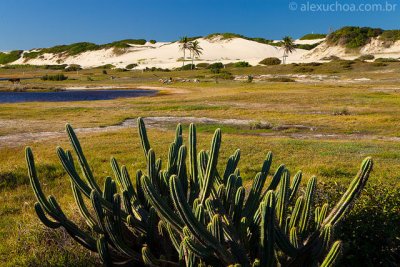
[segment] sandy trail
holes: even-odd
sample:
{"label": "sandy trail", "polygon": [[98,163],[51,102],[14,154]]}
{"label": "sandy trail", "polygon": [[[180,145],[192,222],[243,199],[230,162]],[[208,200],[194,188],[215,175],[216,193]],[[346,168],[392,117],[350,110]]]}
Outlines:
{"label": "sandy trail", "polygon": [[[260,132],[250,133],[246,133],[243,135],[251,135],[264,136],[270,138],[279,138],[286,137],[295,139],[310,140],[370,140],[393,141],[400,142],[400,137],[393,137],[359,134],[335,134],[317,133],[315,132],[316,128],[302,125],[281,125],[271,129],[273,132],[258,133]],[[203,117],[146,117],[144,119],[147,128],[152,128],[165,129],[169,126],[179,123],[187,124],[189,123],[215,125],[216,129],[220,125],[227,125],[241,127],[248,127],[256,121],[251,120],[229,119],[218,119]],[[11,134],[10,135],[0,136],[0,147],[16,147],[26,145],[29,143],[58,138],[66,136],[65,131],[42,131],[44,132]],[[115,131],[128,128],[136,128],[136,119],[128,119],[121,123],[122,124],[100,127],[76,128],[75,132],[83,134],[98,133]],[[292,133],[280,132],[287,129],[295,129],[304,130],[300,133]],[[267,122],[258,122],[256,123],[267,124]]]}

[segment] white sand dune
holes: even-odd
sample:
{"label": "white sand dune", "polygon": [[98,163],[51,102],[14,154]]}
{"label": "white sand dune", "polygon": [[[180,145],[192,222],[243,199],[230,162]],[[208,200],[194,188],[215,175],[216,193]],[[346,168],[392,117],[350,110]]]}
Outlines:
{"label": "white sand dune", "polygon": [[[116,54],[113,49],[107,49],[85,52],[76,56],[62,57],[52,54],[45,54],[38,58],[27,60],[22,58],[12,63],[14,64],[30,64],[34,65],[57,64],[78,64],[85,68],[100,66],[107,64],[111,64],[117,67],[124,67],[132,63],[139,64],[138,69],[142,69],[148,67],[171,68],[180,67],[182,63],[183,52],[180,49],[178,41],[169,43],[159,43],[153,44],[147,43],[143,46],[137,45],[133,45],[121,54]],[[241,61],[246,61],[253,65],[257,65],[261,60],[267,57],[282,57],[283,51],[278,47],[240,38],[222,39],[218,36],[212,39],[206,39],[202,38],[198,39],[200,45],[203,49],[203,53],[200,57],[195,59],[195,64],[203,62],[209,63],[218,62],[227,63]],[[297,62],[307,50],[298,49],[290,55],[286,62]],[[189,53],[190,52],[186,51],[186,60],[190,63]]]}
{"label": "white sand dune", "polygon": [[304,54],[301,59],[305,61],[318,61],[324,57],[328,57],[332,55],[339,57],[343,59],[354,59],[362,55],[370,54],[375,56],[375,58],[400,58],[400,41],[392,42],[383,41],[378,38],[372,38],[369,42],[358,51],[356,50],[349,50],[342,46],[336,45],[330,45],[324,42],[312,50]]}
{"label": "white sand dune", "polygon": [[[143,69],[147,67],[168,68],[174,68],[182,66],[183,53],[178,42],[159,42],[154,44],[148,43],[144,45],[133,45],[121,52],[116,53],[113,48],[85,52],[75,56],[67,56],[51,54],[44,54],[37,58],[29,60],[21,58],[11,64],[53,65],[51,64],[78,64],[85,68],[95,67],[107,64],[111,64],[119,68],[123,68],[132,63],[138,64],[137,69]],[[194,64],[221,62],[225,64],[240,61],[247,61],[252,65],[256,65],[263,59],[269,57],[275,57],[282,58],[283,51],[280,47],[260,43],[242,38],[238,38],[224,39],[220,36],[216,36],[212,39],[202,38],[197,39],[203,49],[203,53],[200,57],[195,59]],[[353,59],[358,57],[363,54],[371,54],[377,57],[383,57],[400,58],[400,41],[393,43],[386,43],[375,38],[357,52],[351,51],[342,46],[333,46],[328,44],[324,39],[306,40],[295,40],[295,44],[313,44],[323,42],[311,51],[301,49],[297,49],[287,57],[287,63],[295,63],[316,62],[321,61],[322,58],[334,55],[344,59]],[[191,62],[188,50],[186,52],[186,59],[187,63]]]}

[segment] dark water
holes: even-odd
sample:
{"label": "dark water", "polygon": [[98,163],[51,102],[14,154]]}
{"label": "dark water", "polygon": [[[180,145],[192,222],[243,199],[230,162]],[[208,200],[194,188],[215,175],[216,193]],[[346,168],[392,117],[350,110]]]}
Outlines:
{"label": "dark water", "polygon": [[0,92],[0,103],[7,103],[30,102],[50,102],[73,101],[82,101],[105,100],[109,100],[119,98],[130,98],[142,96],[149,96],[153,95],[158,91],[152,90],[67,90],[69,91],[49,92]]}

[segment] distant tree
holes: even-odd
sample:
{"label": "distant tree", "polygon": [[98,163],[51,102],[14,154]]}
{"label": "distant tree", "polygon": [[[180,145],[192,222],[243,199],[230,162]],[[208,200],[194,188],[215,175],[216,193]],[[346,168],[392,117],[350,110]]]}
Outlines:
{"label": "distant tree", "polygon": [[194,65],[194,57],[197,56],[197,57],[201,55],[203,52],[202,53],[203,48],[201,48],[198,41],[196,40],[194,41],[189,43],[189,50],[191,55],[192,63],[192,69]]}
{"label": "distant tree", "polygon": [[189,44],[189,40],[187,36],[185,36],[181,38],[179,42],[180,42],[180,50],[183,51],[183,63],[182,67],[184,67],[185,64],[186,50],[190,48]]}
{"label": "distant tree", "polygon": [[287,63],[286,62],[286,59],[290,53],[292,53],[295,49],[295,47],[293,39],[289,36],[285,36],[283,39],[281,48],[282,47],[284,52],[283,57],[283,64]]}

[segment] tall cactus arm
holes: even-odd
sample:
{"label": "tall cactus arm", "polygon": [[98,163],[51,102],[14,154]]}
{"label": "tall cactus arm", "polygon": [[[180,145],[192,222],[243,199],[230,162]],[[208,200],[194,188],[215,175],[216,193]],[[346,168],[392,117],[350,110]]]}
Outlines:
{"label": "tall cactus arm", "polygon": [[283,229],[285,228],[286,218],[286,214],[288,202],[289,194],[289,183],[290,175],[288,169],[283,172],[282,178],[280,182],[279,191],[277,199],[276,210],[278,222],[279,226]]}
{"label": "tall cactus arm", "polygon": [[197,183],[198,183],[198,175],[197,156],[197,143],[196,128],[194,124],[192,122],[189,127],[189,157],[190,175],[192,182]]}
{"label": "tall cactus arm", "polygon": [[66,129],[70,142],[73,147],[74,150],[78,157],[78,161],[84,175],[87,181],[90,185],[92,189],[94,189],[100,193],[101,193],[100,187],[99,187],[94,178],[93,174],[84,154],[79,141],[71,125],[70,124],[66,124]]}
{"label": "tall cactus arm", "polygon": [[179,149],[176,145],[176,143],[172,142],[170,145],[169,149],[167,165],[167,169],[168,173],[172,174],[175,173],[176,166],[176,162],[177,158],[176,156],[177,154],[177,150]]}
{"label": "tall cactus arm", "polygon": [[333,267],[337,261],[340,257],[341,251],[342,242],[340,241],[336,241],[332,246],[329,252],[322,263],[320,267]]}
{"label": "tall cactus arm", "polygon": [[110,255],[106,239],[105,238],[102,234],[97,241],[97,251],[103,263],[106,267],[110,267],[113,266],[112,261],[111,255]]}
{"label": "tall cactus arm", "polygon": [[240,159],[240,149],[237,149],[234,154],[229,157],[224,173],[223,177],[223,183],[226,183],[227,178],[228,180],[229,175],[233,174],[237,166]]}
{"label": "tall cactus arm", "polygon": [[305,198],[305,202],[303,206],[303,207],[299,224],[299,231],[301,235],[304,235],[308,227],[308,226],[310,219],[312,202],[313,200],[316,188],[316,177],[312,177],[308,183],[307,186]]}
{"label": "tall cactus arm", "polygon": [[299,252],[299,250],[291,243],[289,238],[286,235],[281,228],[275,226],[274,229],[274,237],[276,241],[276,244],[283,252],[291,257],[295,257]]}
{"label": "tall cactus arm", "polygon": [[182,145],[179,150],[177,164],[177,175],[182,185],[185,192],[188,192],[188,180],[186,171],[186,160],[187,150],[185,145]]}
{"label": "tall cactus arm", "polygon": [[101,230],[87,208],[83,199],[80,191],[76,187],[74,183],[71,183],[73,193],[75,201],[81,214],[85,219],[86,224],[93,230],[98,233],[101,233]]}
{"label": "tall cactus arm", "polygon": [[212,251],[208,248],[204,246],[203,246],[199,243],[196,242],[189,237],[184,237],[183,242],[186,247],[193,253],[199,257],[203,259],[206,259],[212,256]]}
{"label": "tall cactus arm", "polygon": [[243,215],[245,216],[249,216],[249,217],[253,216],[259,205],[262,190],[264,186],[266,178],[267,177],[261,173],[263,172],[259,172],[254,179],[251,190],[250,191],[244,208]]}
{"label": "tall cactus arm", "polygon": [[144,206],[146,206],[146,200],[142,187],[141,183],[142,171],[140,170],[139,169],[136,173],[135,177],[136,185],[136,190],[138,199],[140,203]]}
{"label": "tall cactus arm", "polygon": [[290,234],[290,241],[295,248],[299,248],[298,238],[297,233],[297,231],[295,227],[293,227],[292,229],[291,227]]}
{"label": "tall cactus arm", "polygon": [[325,219],[326,217],[329,205],[326,203],[325,203],[320,210],[320,211],[318,215],[319,216],[315,218],[316,220],[316,224],[318,228],[319,228]]}
{"label": "tall cactus arm", "polygon": [[156,159],[154,150],[150,148],[147,153],[147,160],[148,176],[156,189],[159,189],[159,186],[158,175],[156,171]]}
{"label": "tall cactus arm", "polygon": [[34,157],[32,151],[30,147],[27,147],[25,151],[27,166],[28,164],[28,175],[30,179],[31,186],[37,199],[41,206],[47,213],[53,217],[52,215],[56,214],[56,212],[52,207],[48,201],[41,188],[40,182],[39,182],[35,165]]}
{"label": "tall cactus arm", "polygon": [[147,153],[150,148],[150,144],[148,138],[146,129],[145,124],[142,118],[140,116],[137,120],[138,125],[138,129],[141,142],[145,157],[146,159],[147,157]]}
{"label": "tall cactus arm", "polygon": [[205,200],[208,196],[211,191],[212,186],[218,160],[219,151],[221,143],[221,130],[217,129],[214,134],[213,140],[211,145],[210,156],[208,160],[207,168],[205,174],[204,182],[202,190],[200,194],[200,204],[202,204],[203,205]]}
{"label": "tall cactus arm", "polygon": [[261,223],[260,246],[260,256],[261,266],[270,267],[274,266],[275,259],[274,252],[274,233],[275,211],[275,197],[273,192],[269,191],[266,196],[264,201],[261,205]]}
{"label": "tall cactus arm", "polygon": [[167,223],[166,224],[166,228],[170,239],[176,251],[179,252],[180,248],[181,239],[179,235],[171,226],[171,224]]}
{"label": "tall cactus arm", "polygon": [[209,233],[205,227],[198,222],[186,201],[183,192],[182,187],[177,177],[174,174],[170,179],[170,187],[171,197],[178,212],[180,216],[195,238],[206,246],[212,247],[215,251],[223,260],[228,265],[236,261],[234,256],[225,249],[218,241],[214,236]]}
{"label": "tall cactus arm", "polygon": [[279,184],[280,180],[284,170],[286,169],[286,166],[283,164],[281,164],[277,169],[274,174],[273,176],[270,184],[261,196],[261,199],[265,199],[264,198],[267,192],[271,190],[275,190]]}
{"label": "tall cactus arm", "polygon": [[180,148],[181,147],[183,143],[182,130],[182,126],[179,122],[176,128],[175,134],[175,138],[174,143],[176,144],[177,148]]}
{"label": "tall cactus arm", "polygon": [[60,227],[62,225],[58,222],[54,221],[52,221],[46,217],[46,215],[42,208],[41,204],[38,202],[36,202],[34,206],[36,213],[44,225],[50,228],[55,229]]}
{"label": "tall cactus arm", "polygon": [[354,203],[355,199],[358,197],[365,185],[368,179],[373,167],[373,160],[369,157],[363,160],[360,170],[357,175],[353,180],[345,193],[323,222],[323,225],[330,224],[334,226],[338,223]]}
{"label": "tall cactus arm", "polygon": [[160,266],[160,263],[158,259],[153,255],[148,247],[144,246],[142,249],[142,259],[145,265],[148,266]]}
{"label": "tall cactus arm", "polygon": [[290,218],[288,229],[292,229],[293,227],[297,227],[298,222],[300,217],[303,206],[304,201],[303,196],[300,196],[296,201],[295,205],[292,211]]}
{"label": "tall cactus arm", "polygon": [[270,184],[266,192],[270,190],[275,190],[277,187],[280,181],[281,177],[283,173],[286,168],[286,166],[282,164],[283,165],[280,165],[273,176]]}
{"label": "tall cactus arm", "polygon": [[125,241],[122,235],[121,228],[121,220],[119,212],[120,212],[120,198],[118,194],[115,194],[113,205],[113,214],[105,216],[105,226],[108,236],[117,249],[127,257],[135,257],[139,258],[140,254],[130,247]]}
{"label": "tall cactus arm", "polygon": [[198,159],[197,157],[198,163],[198,170],[199,180],[199,184],[201,188],[203,187],[206,170],[207,169],[208,155],[205,150],[201,150],[198,155]]}
{"label": "tall cactus arm", "polygon": [[146,197],[151,204],[156,210],[159,217],[166,221],[167,223],[171,224],[172,227],[179,232],[182,232],[184,225],[182,221],[174,212],[169,206],[160,196],[151,183],[149,178],[147,176],[143,176],[141,180],[143,191]]}
{"label": "tall cactus arm", "polygon": [[123,186],[122,175],[121,170],[117,161],[114,157],[111,157],[110,163],[113,171],[114,173],[115,179],[118,183],[120,187],[124,188]]}
{"label": "tall cactus arm", "polygon": [[[65,170],[72,180],[77,186],[84,194],[86,197],[90,197],[90,193],[92,189],[95,189],[89,186],[81,179],[79,175],[76,171],[74,167],[69,160],[66,153],[61,147],[57,147],[56,151],[59,158]],[[101,192],[101,190],[96,190],[95,188],[96,191]]]}
{"label": "tall cactus arm", "polygon": [[300,182],[301,184],[302,176],[302,172],[300,171],[298,171],[294,177],[293,180],[292,184],[290,188],[289,204],[290,203],[291,203],[296,195],[299,188]]}
{"label": "tall cactus arm", "polygon": [[232,219],[233,223],[235,226],[239,226],[240,225],[240,221],[242,217],[243,203],[244,203],[245,195],[245,190],[243,186],[242,186],[240,187],[239,187],[236,193],[235,199],[233,212]]}
{"label": "tall cactus arm", "polygon": [[211,226],[210,229],[213,236],[222,244],[223,244],[224,240],[223,224],[222,223],[221,216],[217,214],[212,217],[210,225]]}

